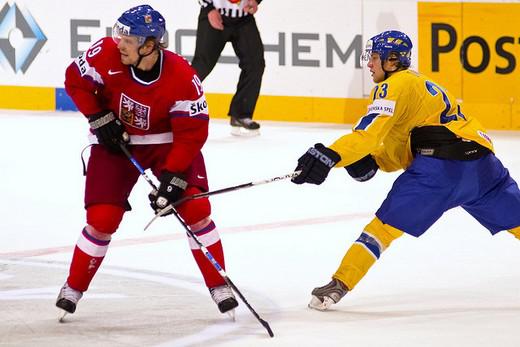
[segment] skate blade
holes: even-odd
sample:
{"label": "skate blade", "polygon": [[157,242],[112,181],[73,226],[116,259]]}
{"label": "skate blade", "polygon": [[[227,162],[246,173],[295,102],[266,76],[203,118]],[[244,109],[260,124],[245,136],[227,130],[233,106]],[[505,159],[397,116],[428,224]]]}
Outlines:
{"label": "skate blade", "polygon": [[58,318],[58,322],[60,323],[64,323],[65,321],[65,317],[68,313],[67,311],[63,310],[60,309],[59,317]]}
{"label": "skate blade", "polygon": [[236,322],[235,311],[234,309],[231,310],[226,312],[226,313],[233,322]]}
{"label": "skate blade", "polygon": [[308,305],[309,308],[321,311],[327,311],[335,302],[329,297],[325,296],[322,302],[318,297],[314,296],[312,296],[312,298],[309,304]]}
{"label": "skate blade", "polygon": [[231,135],[235,136],[248,137],[252,137],[260,135],[260,133],[259,129],[253,130],[246,129],[242,127],[234,126],[232,126],[231,129]]}

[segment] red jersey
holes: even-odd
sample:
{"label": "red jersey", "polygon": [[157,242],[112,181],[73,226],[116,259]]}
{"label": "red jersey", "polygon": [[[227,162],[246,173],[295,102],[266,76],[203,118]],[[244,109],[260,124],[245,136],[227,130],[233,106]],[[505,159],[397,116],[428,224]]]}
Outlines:
{"label": "red jersey", "polygon": [[130,144],[147,144],[172,142],[172,148],[163,168],[173,172],[184,172],[199,152],[207,139],[209,118],[207,105],[201,83],[194,70],[184,58],[170,51],[159,50],[160,73],[154,81],[144,81],[138,78],[132,67],[121,63],[119,49],[111,38],[106,37],[98,41],[72,62],[66,71],[65,89],[80,111],[87,116],[110,110],[120,119],[131,138]]}

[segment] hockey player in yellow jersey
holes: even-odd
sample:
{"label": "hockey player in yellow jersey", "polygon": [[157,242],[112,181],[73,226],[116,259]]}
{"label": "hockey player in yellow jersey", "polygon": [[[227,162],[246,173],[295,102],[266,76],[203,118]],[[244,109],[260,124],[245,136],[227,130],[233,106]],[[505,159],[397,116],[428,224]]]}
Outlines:
{"label": "hockey player in yellow jersey", "polygon": [[366,226],[360,236],[347,251],[330,283],[314,289],[309,307],[320,310],[326,310],[336,303],[362,279],[384,250],[396,239],[404,233],[419,237],[449,209],[459,206],[468,212],[493,234],[506,229],[520,239],[520,191],[517,184],[510,176],[508,171],[495,156],[492,141],[481,124],[474,118],[464,113],[454,96],[434,81],[410,69],[412,42],[406,34],[394,30],[382,32],[368,40],[362,59],[366,63],[376,84],[371,93],[367,114],[361,117],[350,133],[341,137],[328,147],[318,143],[299,158],[296,170],[301,170],[301,174],[291,180],[297,184],[322,184],[332,167],[343,168],[356,180],[363,182],[373,177],[378,170],[389,172],[403,169],[372,221]]}

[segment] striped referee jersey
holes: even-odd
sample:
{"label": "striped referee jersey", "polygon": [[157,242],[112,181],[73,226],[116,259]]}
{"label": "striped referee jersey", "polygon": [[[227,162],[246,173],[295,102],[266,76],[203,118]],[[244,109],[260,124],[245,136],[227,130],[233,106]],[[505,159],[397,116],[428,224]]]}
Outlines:
{"label": "striped referee jersey", "polygon": [[[206,8],[210,10],[214,8],[218,10],[222,16],[233,18],[239,18],[244,17],[249,15],[249,13],[245,12],[244,8],[248,1],[249,0],[198,0],[202,8]],[[262,0],[257,0],[257,2],[259,5]]]}

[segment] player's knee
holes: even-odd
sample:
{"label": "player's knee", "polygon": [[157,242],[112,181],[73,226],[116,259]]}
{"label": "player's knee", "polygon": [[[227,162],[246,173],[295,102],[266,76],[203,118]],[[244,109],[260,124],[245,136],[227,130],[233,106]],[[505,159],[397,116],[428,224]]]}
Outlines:
{"label": "player's knee", "polygon": [[191,230],[195,232],[196,232],[205,228],[209,225],[212,221],[210,216],[208,216],[193,224],[191,224],[189,225]]}
{"label": "player's knee", "polygon": [[[209,217],[211,213],[211,206],[207,198],[197,199],[189,200],[179,206],[177,209],[179,213],[182,218],[188,225],[193,226],[203,223],[207,220],[206,226],[210,222]],[[194,187],[189,187],[186,191],[185,196],[196,194],[201,192],[198,188]]]}
{"label": "player's knee", "polygon": [[97,240],[106,241],[110,241],[112,237],[112,235],[113,234],[100,232],[90,225],[87,225],[85,228],[86,233],[92,237]]}
{"label": "player's knee", "polygon": [[125,210],[121,207],[116,205],[106,204],[97,204],[87,207],[87,224],[92,227],[96,231],[100,233],[107,234],[113,234],[117,229],[123,217]]}
{"label": "player's knee", "polygon": [[366,233],[375,239],[382,246],[381,251],[387,248],[391,243],[393,241],[403,235],[403,231],[400,230],[382,222],[379,218],[375,217],[365,228],[363,233]]}

